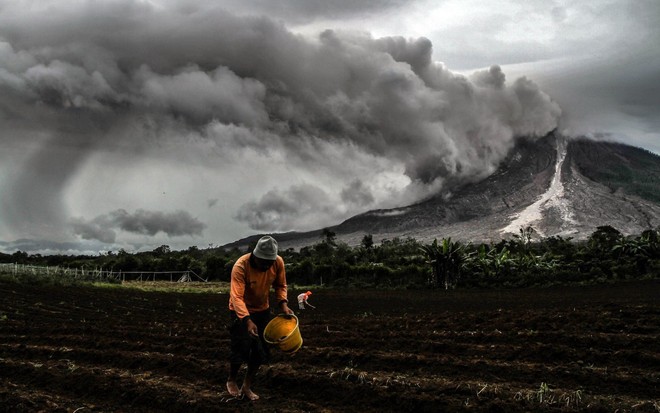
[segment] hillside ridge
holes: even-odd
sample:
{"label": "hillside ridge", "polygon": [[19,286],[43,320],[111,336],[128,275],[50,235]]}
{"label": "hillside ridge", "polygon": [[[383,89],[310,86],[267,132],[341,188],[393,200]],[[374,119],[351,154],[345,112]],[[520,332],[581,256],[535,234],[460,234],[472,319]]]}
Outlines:
{"label": "hillside ridge", "polygon": [[[447,189],[421,202],[396,208],[372,210],[352,217],[337,225],[326,228],[336,234],[336,240],[357,246],[366,235],[372,235],[375,242],[396,237],[411,237],[423,242],[449,237],[466,242],[496,242],[517,233],[522,226],[531,226],[543,237],[557,236],[585,239],[599,226],[610,225],[625,234],[640,233],[644,230],[660,226],[660,157],[643,149],[615,142],[597,141],[582,137],[569,139],[554,132],[540,139],[519,138],[515,146],[493,174],[479,181]],[[280,242],[280,248],[299,248],[319,242],[323,234],[322,229],[312,231],[271,234]],[[253,235],[225,245],[224,248],[245,247],[255,242],[261,235]]]}

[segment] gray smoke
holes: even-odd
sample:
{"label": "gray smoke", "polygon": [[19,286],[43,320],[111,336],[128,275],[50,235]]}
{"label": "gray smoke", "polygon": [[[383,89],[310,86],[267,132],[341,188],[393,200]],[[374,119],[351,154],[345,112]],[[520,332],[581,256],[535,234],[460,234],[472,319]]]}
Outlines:
{"label": "gray smoke", "polygon": [[284,228],[295,228],[301,225],[306,226],[304,220],[317,214],[335,217],[335,209],[329,196],[316,186],[304,184],[305,185],[293,186],[283,191],[272,190],[263,195],[259,201],[246,203],[234,217],[239,220],[249,222],[252,228],[262,231],[272,231]]}
{"label": "gray smoke", "polygon": [[[284,25],[267,18],[239,17],[218,8],[167,8],[127,1],[83,2],[72,8],[23,8],[4,1],[0,15],[0,122],[3,144],[13,145],[38,131],[58,131],[47,146],[35,141],[35,153],[21,166],[31,174],[10,177],[3,182],[2,219],[14,225],[31,225],[36,233],[42,225],[67,222],[68,213],[59,196],[90,154],[122,145],[165,145],[171,136],[209,140],[219,158],[231,159],[239,151],[252,150],[309,171],[309,179],[286,188],[265,190],[235,213],[236,219],[260,230],[288,230],[318,224],[313,218],[323,214],[328,221],[378,205],[384,199],[410,204],[448,184],[487,176],[508,152],[516,136],[542,136],[556,127],[561,110],[532,80],[521,78],[509,82],[498,66],[466,78],[431,60],[432,44],[428,39],[374,38],[370,34],[326,31],[313,40],[291,33]],[[151,236],[161,230],[169,235],[200,234],[205,225],[180,211],[174,214],[140,211],[132,215],[118,210],[90,219],[71,220],[75,233],[84,238],[113,242],[117,229]],[[404,190],[354,179],[363,159],[381,167],[388,163],[404,172],[410,182]],[[325,183],[311,181],[315,173],[325,176]],[[51,156],[55,145],[65,156]],[[23,192],[27,186],[34,192],[28,195]]]}
{"label": "gray smoke", "polygon": [[206,226],[188,213],[181,210],[170,213],[165,213],[158,211],[137,210],[133,215],[122,209],[119,209],[104,215],[100,215],[89,221],[80,218],[71,220],[71,223],[74,233],[87,240],[97,240],[107,243],[114,243],[116,238],[116,230],[121,230],[132,233],[152,236],[162,231],[169,236],[200,235]]}

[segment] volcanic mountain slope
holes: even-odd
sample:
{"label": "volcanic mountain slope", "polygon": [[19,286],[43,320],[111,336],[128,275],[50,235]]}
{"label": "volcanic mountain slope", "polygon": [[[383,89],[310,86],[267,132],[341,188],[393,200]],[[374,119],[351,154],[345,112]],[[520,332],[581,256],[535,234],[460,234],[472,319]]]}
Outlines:
{"label": "volcanic mountain slope", "polygon": [[[586,232],[590,233],[599,225],[610,225],[625,234],[638,234],[646,229],[657,228],[660,224],[660,157],[647,151],[622,144],[590,141],[583,139],[569,142],[568,149],[561,176],[566,190],[565,198],[569,201],[571,219],[567,224],[573,224],[574,231],[581,235]],[[550,214],[543,220],[552,232],[553,228]]]}
{"label": "volcanic mountain slope", "polygon": [[[376,242],[387,239],[411,237],[423,242],[449,237],[456,240],[479,242],[496,242],[519,232],[521,227],[532,226],[540,236],[547,237],[556,235],[581,239],[588,237],[598,226],[610,225],[625,234],[638,234],[644,230],[660,226],[660,157],[645,150],[617,143],[595,141],[584,138],[570,140],[554,133],[538,140],[520,139],[514,148],[495,173],[479,182],[464,185],[441,193],[420,203],[400,208],[370,211],[353,217],[330,229],[335,233],[338,240],[353,245],[359,244],[365,235],[371,234]],[[297,248],[319,242],[322,230],[303,233],[276,234],[282,248]],[[244,246],[257,240],[255,235],[225,246]]]}

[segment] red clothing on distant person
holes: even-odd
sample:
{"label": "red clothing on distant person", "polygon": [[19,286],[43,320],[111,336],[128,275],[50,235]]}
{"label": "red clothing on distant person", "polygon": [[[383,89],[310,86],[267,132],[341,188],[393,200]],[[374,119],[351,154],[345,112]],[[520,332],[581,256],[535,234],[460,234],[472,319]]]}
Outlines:
{"label": "red clothing on distant person", "polygon": [[310,294],[311,296],[311,292],[307,291],[309,292],[299,294],[297,297],[297,299],[299,303],[304,302],[306,303],[309,296]]}
{"label": "red clothing on distant person", "polygon": [[306,304],[310,306],[311,307],[315,307],[308,303],[308,298],[312,293],[311,291],[307,291],[307,292],[299,294],[297,297],[297,300],[299,305],[299,309],[305,309],[304,305]]}

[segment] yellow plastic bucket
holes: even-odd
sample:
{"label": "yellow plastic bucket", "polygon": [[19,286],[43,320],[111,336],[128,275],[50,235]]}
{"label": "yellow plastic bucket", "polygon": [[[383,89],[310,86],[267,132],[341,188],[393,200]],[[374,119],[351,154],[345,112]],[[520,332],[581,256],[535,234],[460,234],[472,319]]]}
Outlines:
{"label": "yellow plastic bucket", "polygon": [[303,341],[300,332],[298,319],[295,315],[279,314],[269,322],[264,331],[264,338],[266,342],[277,347],[285,353],[294,353],[301,348]]}

